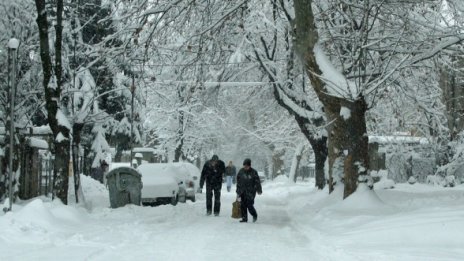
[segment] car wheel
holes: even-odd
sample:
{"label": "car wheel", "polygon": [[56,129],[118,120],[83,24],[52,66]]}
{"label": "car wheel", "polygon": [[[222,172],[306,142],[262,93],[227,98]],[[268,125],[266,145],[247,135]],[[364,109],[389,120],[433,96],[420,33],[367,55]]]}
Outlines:
{"label": "car wheel", "polygon": [[185,203],[187,198],[185,193],[181,194],[183,195],[178,195],[178,201],[182,203]]}
{"label": "car wheel", "polygon": [[171,202],[172,205],[175,206],[177,205],[178,201],[178,195],[174,196],[176,197],[172,197]]}

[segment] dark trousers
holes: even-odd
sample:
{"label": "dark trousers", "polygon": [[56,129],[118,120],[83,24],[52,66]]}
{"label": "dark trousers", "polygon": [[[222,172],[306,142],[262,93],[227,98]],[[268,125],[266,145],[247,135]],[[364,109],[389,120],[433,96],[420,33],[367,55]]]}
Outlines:
{"label": "dark trousers", "polygon": [[221,204],[220,200],[221,194],[221,186],[214,186],[206,184],[206,205],[207,213],[211,213],[212,211],[213,206],[212,202],[213,194],[214,192],[214,212],[215,214],[219,214],[220,210],[220,206]]}
{"label": "dark trousers", "polygon": [[257,213],[255,208],[254,207],[254,198],[247,196],[244,194],[242,194],[241,197],[241,210],[242,220],[248,220],[248,215],[247,210],[253,217],[257,217]]}

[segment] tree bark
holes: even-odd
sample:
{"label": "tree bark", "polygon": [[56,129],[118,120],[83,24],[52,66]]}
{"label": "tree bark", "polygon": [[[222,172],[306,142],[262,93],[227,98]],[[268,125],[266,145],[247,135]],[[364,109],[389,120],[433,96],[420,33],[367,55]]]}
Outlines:
{"label": "tree bark", "polygon": [[180,111],[178,115],[179,119],[178,121],[179,123],[177,134],[176,148],[175,149],[174,162],[179,162],[181,157],[183,157],[184,153],[183,155],[184,134],[184,112],[182,111]]}
{"label": "tree bark", "polygon": [[328,153],[327,144],[327,137],[324,136],[317,139],[313,138],[309,139],[315,155],[315,186],[320,190],[324,189],[326,183],[325,170],[325,162],[327,158]]}
{"label": "tree bark", "polygon": [[[58,197],[65,204],[67,205],[69,160],[69,145],[70,147],[69,136],[70,130],[64,126],[60,125],[56,115],[59,109],[60,96],[62,89],[62,62],[61,58],[62,42],[62,24],[63,4],[63,0],[57,0],[56,4],[57,8],[56,13],[57,17],[56,21],[55,32],[56,37],[55,42],[55,64],[53,67],[50,51],[48,29],[48,21],[45,0],[35,0],[38,16],[36,21],[39,29],[40,55],[42,63],[43,77],[43,86],[45,91],[46,107],[48,115],[48,123],[54,135],[53,151],[55,155],[54,166],[54,196]],[[56,80],[56,87],[50,86],[53,71],[55,72]],[[64,139],[57,139],[61,133]]]}
{"label": "tree bark", "polygon": [[85,124],[81,123],[74,123],[73,126],[73,134],[72,155],[73,168],[74,182],[74,188],[76,200],[76,203],[79,203],[79,197],[78,193],[80,184],[80,173],[83,171],[79,169],[79,152],[80,152],[79,148],[81,140],[81,132]]}
{"label": "tree bark", "polygon": [[[334,102],[328,103],[325,107],[328,118],[331,123],[328,127],[329,139],[329,171],[330,175],[329,186],[329,190],[333,191],[333,177],[337,161],[344,164],[343,165],[344,199],[356,191],[358,181],[366,181],[367,170],[369,165],[368,142],[368,138],[366,130],[365,114],[367,110],[367,105],[364,99],[362,98],[354,102],[338,98],[333,97]],[[344,118],[339,114],[342,107],[347,108],[351,113],[350,117]]]}

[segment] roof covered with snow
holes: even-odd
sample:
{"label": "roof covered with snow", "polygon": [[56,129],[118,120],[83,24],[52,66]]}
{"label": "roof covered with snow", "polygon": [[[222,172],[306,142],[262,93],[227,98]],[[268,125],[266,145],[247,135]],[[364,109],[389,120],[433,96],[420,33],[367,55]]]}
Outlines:
{"label": "roof covered with snow", "polygon": [[374,143],[374,142],[385,145],[390,144],[420,144],[422,145],[429,144],[429,142],[426,138],[422,137],[407,136],[399,135],[388,136],[370,135],[369,138],[369,143]]}
{"label": "roof covered with snow", "polygon": [[35,148],[44,149],[49,149],[48,142],[42,139],[33,137],[29,137],[27,140],[29,146]]}

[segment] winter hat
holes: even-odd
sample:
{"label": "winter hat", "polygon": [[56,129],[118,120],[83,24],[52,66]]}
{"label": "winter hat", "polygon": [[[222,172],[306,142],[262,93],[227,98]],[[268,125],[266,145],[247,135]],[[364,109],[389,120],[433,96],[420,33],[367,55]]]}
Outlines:
{"label": "winter hat", "polygon": [[251,166],[251,160],[248,158],[244,160],[243,165],[246,166],[244,165],[248,166]]}
{"label": "winter hat", "polygon": [[216,160],[215,161],[219,160],[218,156],[217,155],[213,155],[212,158],[212,160]]}

